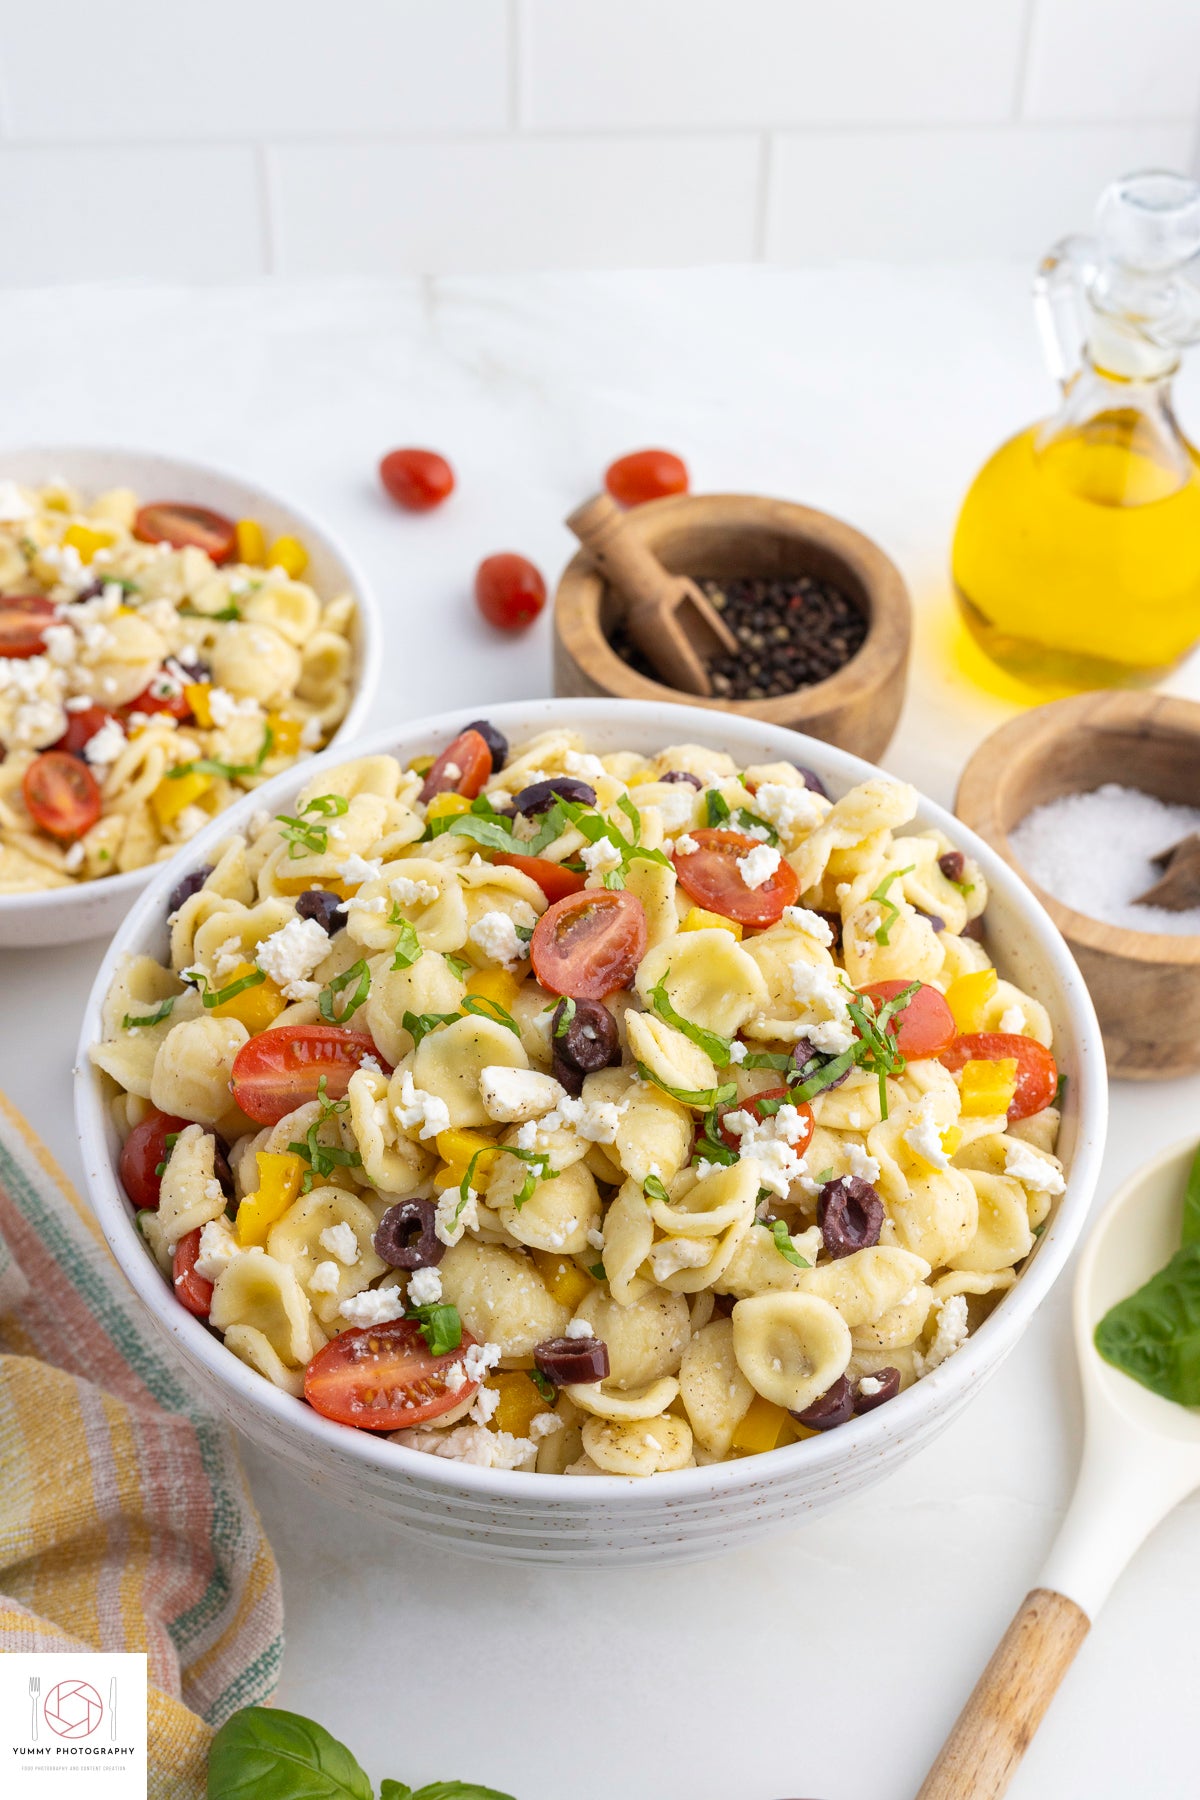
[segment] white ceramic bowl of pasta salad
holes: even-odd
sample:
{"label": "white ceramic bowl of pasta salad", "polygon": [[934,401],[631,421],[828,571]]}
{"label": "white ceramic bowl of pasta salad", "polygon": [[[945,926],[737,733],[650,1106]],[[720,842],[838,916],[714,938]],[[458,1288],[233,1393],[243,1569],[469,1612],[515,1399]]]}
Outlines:
{"label": "white ceramic bowl of pasta salad", "polygon": [[[487,708],[496,745],[478,772],[471,710],[398,728],[275,780],[197,837],[190,858],[218,873],[167,922],[168,898],[185,858],[140,897],[111,945],[87,1006],[76,1073],[79,1129],[92,1203],[119,1264],[211,1403],[316,1485],[430,1540],[484,1558],[595,1566],[703,1558],[800,1519],[879,1479],[943,1429],[1010,1352],[1081,1232],[1097,1179],[1108,1109],[1103,1047],[1084,982],[1052,922],[1008,866],[946,812],[847,753],[756,721],[631,702],[559,699]],[[837,990],[839,965],[857,991],[891,981],[867,1007]],[[421,798],[449,781],[490,795]],[[966,927],[986,902],[987,952]],[[899,989],[898,1039],[882,1010]]]}
{"label": "white ceramic bowl of pasta salad", "polygon": [[165,455],[121,449],[36,447],[0,451],[0,948],[72,942],[109,933],[161,865],[248,787],[360,729],[380,672],[377,610],[360,568],[324,526],[289,502],[230,472]]}

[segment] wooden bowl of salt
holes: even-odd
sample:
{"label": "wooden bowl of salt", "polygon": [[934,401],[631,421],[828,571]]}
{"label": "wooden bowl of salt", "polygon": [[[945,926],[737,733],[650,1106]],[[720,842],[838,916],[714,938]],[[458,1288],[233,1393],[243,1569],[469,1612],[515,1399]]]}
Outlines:
{"label": "wooden bowl of salt", "polygon": [[[555,594],[555,694],[614,697],[703,706],[754,717],[810,735],[870,760],[879,760],[893,735],[904,699],[911,632],[911,605],[901,573],[877,544],[844,522],[818,510],[775,499],[742,495],[681,495],[637,506],[620,518],[624,534],[635,539],[622,553],[606,531],[615,524],[612,509],[590,502],[567,522],[590,545],[568,564]],[[627,584],[642,585],[647,610],[656,605],[658,619],[676,619],[699,638],[712,628],[697,612],[694,582],[776,581],[805,576],[838,588],[864,617],[867,626],[861,647],[831,676],[773,697],[733,698],[678,685],[638,672],[613,649],[612,630],[627,617],[630,601]],[[686,678],[686,652],[672,664]],[[646,565],[657,560],[657,578]]]}
{"label": "wooden bowl of salt", "polygon": [[1050,913],[1076,957],[1097,1009],[1111,1076],[1135,1079],[1161,1079],[1200,1071],[1200,704],[1155,693],[1118,691],[1086,694],[1045,704],[1013,719],[989,737],[970,760],[959,783],[955,811],[1021,875]]}

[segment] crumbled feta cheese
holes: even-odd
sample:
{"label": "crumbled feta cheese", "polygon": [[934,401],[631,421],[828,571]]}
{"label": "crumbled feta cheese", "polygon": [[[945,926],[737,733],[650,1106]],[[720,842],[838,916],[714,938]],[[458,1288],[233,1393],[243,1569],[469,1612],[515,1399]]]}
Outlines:
{"label": "crumbled feta cheese", "polygon": [[499,1390],[485,1387],[479,1388],[470,1412],[469,1417],[479,1425],[487,1426],[499,1407],[501,1396]]}
{"label": "crumbled feta cheese", "polygon": [[561,1084],[552,1077],[537,1070],[513,1068],[505,1065],[489,1065],[481,1071],[479,1079],[480,1096],[485,1112],[496,1122],[517,1123],[536,1118],[555,1107],[566,1096]]}
{"label": "crumbled feta cheese", "polygon": [[510,969],[524,959],[527,953],[526,946],[518,936],[514,919],[500,910],[489,910],[470,928],[469,939],[492,961]]}
{"label": "crumbled feta cheese", "polygon": [[360,1057],[358,1066],[359,1070],[381,1075],[382,1069],[380,1064],[376,1057],[368,1054]]}
{"label": "crumbled feta cheese", "polygon": [[398,1287],[368,1288],[343,1300],[339,1308],[339,1315],[353,1326],[368,1327],[383,1324],[404,1316],[405,1303]]}
{"label": "crumbled feta cheese", "polygon": [[210,822],[210,815],[197,805],[189,805],[178,814],[174,822],[176,836],[182,841],[186,841],[193,837]]}
{"label": "crumbled feta cheese", "polygon": [[723,1127],[738,1138],[739,1158],[755,1165],[758,1183],[782,1200],[786,1198],[793,1183],[803,1172],[803,1155],[795,1149],[796,1140],[806,1137],[805,1124],[795,1104],[785,1103],[776,1112],[760,1121],[749,1111],[740,1109],[725,1113],[722,1122]]}
{"label": "crumbled feta cheese", "polygon": [[647,1259],[656,1282],[662,1284],[672,1275],[683,1269],[694,1269],[702,1267],[712,1259],[715,1240],[677,1236],[664,1238],[653,1247]]}
{"label": "crumbled feta cheese", "polygon": [[582,753],[569,750],[564,753],[562,760],[565,772],[577,778],[593,784],[606,773],[603,763],[598,757],[590,753]]}
{"label": "crumbled feta cheese", "polygon": [[279,988],[285,998],[297,1000],[311,997],[314,989],[308,978],[329,953],[329,936],[316,920],[295,916],[260,944],[255,955],[256,964]]}
{"label": "crumbled feta cheese", "polygon": [[457,1393],[469,1384],[463,1362],[460,1358],[447,1367],[443,1373],[443,1378],[446,1388],[452,1393]]}
{"label": "crumbled feta cheese", "polygon": [[774,827],[781,837],[789,838],[809,831],[822,822],[829,807],[818,794],[804,786],[768,782],[759,785],[754,792],[754,811]]}
{"label": "crumbled feta cheese", "polygon": [[65,624],[54,624],[43,627],[42,636],[46,654],[51,662],[60,667],[64,667],[74,660],[77,648],[76,635],[70,626]]}
{"label": "crumbled feta cheese", "polygon": [[444,1430],[420,1427],[404,1429],[392,1434],[391,1440],[407,1448],[481,1467],[508,1470],[524,1470],[532,1467],[537,1448],[532,1439],[518,1437],[475,1424],[467,1424]]}
{"label": "crumbled feta cheese", "polygon": [[764,885],[774,874],[783,859],[779,850],[767,844],[759,844],[752,850],[737,859],[736,866],[746,886],[755,890]]}
{"label": "crumbled feta cheese", "polygon": [[804,932],[826,948],[833,944],[834,933],[827,920],[818,913],[807,908],[793,905],[785,907],[782,916],[782,923]]}
{"label": "crumbled feta cheese", "polygon": [[566,1326],[565,1336],[569,1338],[578,1339],[594,1337],[595,1333],[590,1323],[585,1319],[576,1317],[571,1319]]}
{"label": "crumbled feta cheese", "polygon": [[482,1382],[490,1371],[498,1365],[502,1358],[503,1352],[500,1346],[492,1341],[481,1344],[472,1344],[467,1349],[463,1360],[468,1381]]}
{"label": "crumbled feta cheese", "polygon": [[339,1290],[340,1272],[337,1262],[330,1260],[323,1260],[316,1265],[309,1279],[308,1285],[311,1292],[322,1294],[334,1294]]}
{"label": "crumbled feta cheese", "polygon": [[64,866],[68,873],[74,873],[83,865],[86,854],[85,844],[81,841],[77,841],[67,850],[64,860]]}
{"label": "crumbled feta cheese", "polygon": [[217,685],[210,685],[204,697],[214,726],[219,729],[225,729],[235,718],[256,716],[260,710],[256,701],[249,697],[238,699],[226,689]]}
{"label": "crumbled feta cheese", "polygon": [[366,859],[356,853],[349,856],[339,867],[337,872],[339,876],[347,885],[358,886],[379,877],[382,870],[382,859]]}
{"label": "crumbled feta cheese", "polygon": [[435,1209],[435,1234],[440,1242],[451,1248],[459,1242],[467,1229],[478,1229],[478,1197],[475,1189],[469,1189],[466,1203],[462,1205],[460,1190],[454,1186],[442,1192]]}
{"label": "crumbled feta cheese", "polygon": [[388,904],[385,898],[380,895],[369,897],[354,895],[341,903],[341,909],[348,914],[353,912],[365,915],[377,915],[385,913],[388,909]]}
{"label": "crumbled feta cheese", "polygon": [[400,1101],[393,1105],[393,1114],[398,1125],[405,1131],[417,1130],[420,1139],[429,1140],[450,1126],[450,1115],[447,1103],[439,1097],[416,1087],[410,1070],[405,1070],[402,1075]]}
{"label": "crumbled feta cheese", "polygon": [[225,1269],[241,1252],[232,1228],[228,1220],[223,1216],[207,1222],[201,1229],[198,1251],[194,1267],[196,1273],[206,1280],[215,1281]]}
{"label": "crumbled feta cheese", "polygon": [[884,1389],[884,1381],[874,1376],[868,1375],[861,1378],[858,1384],[859,1394],[870,1399],[879,1394]]}
{"label": "crumbled feta cheese", "polygon": [[579,857],[591,876],[601,876],[620,867],[622,860],[621,851],[608,837],[601,837],[593,843],[584,844]]}
{"label": "crumbled feta cheese", "polygon": [[803,1009],[799,1034],[809,1038],[815,1048],[827,1054],[839,1054],[852,1046],[855,1040],[853,1025],[847,1009],[848,993],[839,981],[837,969],[820,967],[799,960],[790,968],[793,993]]}
{"label": "crumbled feta cheese", "polygon": [[218,945],[213,956],[212,972],[214,981],[220,986],[226,979],[247,957],[240,938],[231,935]]}
{"label": "crumbled feta cheese", "polygon": [[424,1267],[416,1270],[411,1274],[408,1285],[408,1301],[413,1307],[437,1304],[442,1298],[442,1282],[440,1273],[436,1267]]}
{"label": "crumbled feta cheese", "polygon": [[124,752],[127,740],[119,724],[114,720],[107,720],[84,745],[83,754],[88,764],[94,768],[107,768]]}
{"label": "crumbled feta cheese", "polygon": [[674,852],[679,855],[690,855],[698,852],[701,847],[698,841],[688,833],[684,832],[674,840]]}
{"label": "crumbled feta cheese", "polygon": [[586,1239],[590,1248],[600,1251],[604,1249],[604,1238],[603,1229],[596,1227],[588,1227],[586,1234]]}
{"label": "crumbled feta cheese", "polygon": [[315,749],[321,746],[324,736],[324,729],[320,718],[316,715],[312,715],[305,720],[300,735],[300,746],[305,749]]}
{"label": "crumbled feta cheese", "polygon": [[615,1143],[624,1106],[614,1102],[595,1101],[572,1097],[564,1093],[557,1109],[563,1122],[573,1127],[578,1136],[590,1142],[602,1144]]}
{"label": "crumbled feta cheese", "polygon": [[929,1374],[963,1346],[969,1332],[967,1302],[964,1295],[952,1295],[940,1303],[935,1303],[938,1315],[935,1334],[927,1352],[917,1351],[915,1357],[918,1375],[923,1376]]}
{"label": "crumbled feta cheese", "polygon": [[1000,1019],[997,1029],[1001,1034],[1012,1035],[1024,1035],[1025,1015],[1023,1010],[1020,1006],[1014,1005],[1005,1010]]}
{"label": "crumbled feta cheese", "polygon": [[529,1424],[529,1435],[536,1443],[564,1428],[564,1421],[556,1412],[547,1411],[534,1415]]}
{"label": "crumbled feta cheese", "polygon": [[537,1120],[530,1120],[520,1125],[515,1138],[515,1144],[518,1149],[529,1150],[536,1149],[539,1125]]}
{"label": "crumbled feta cheese", "polygon": [[352,1226],[347,1221],[340,1221],[322,1230],[318,1239],[319,1246],[328,1251],[337,1261],[346,1266],[353,1266],[359,1261],[360,1253],[358,1238]]}
{"label": "crumbled feta cheese", "polygon": [[739,1065],[743,1063],[748,1053],[748,1046],[740,1040],[733,1040],[730,1045],[729,1061],[730,1065]]}
{"label": "crumbled feta cheese", "polygon": [[850,1140],[845,1143],[844,1148],[849,1167],[849,1174],[872,1184],[878,1180],[880,1173],[880,1165],[874,1157],[868,1154],[864,1147]]}
{"label": "crumbled feta cheese", "polygon": [[1005,1138],[1005,1173],[1019,1181],[1030,1190],[1051,1195],[1064,1193],[1066,1184],[1064,1176],[1056,1161],[1043,1155],[1023,1140],[1015,1138]]}
{"label": "crumbled feta cheese", "polygon": [[922,1099],[913,1120],[903,1133],[904,1142],[917,1154],[935,1169],[946,1170],[950,1165],[950,1159],[942,1144],[942,1127],[933,1116],[935,1103],[933,1094],[926,1094]]}
{"label": "crumbled feta cheese", "polygon": [[437,900],[440,890],[437,884],[423,879],[415,879],[401,874],[394,877],[389,883],[389,892],[392,899],[401,907],[408,906],[427,905]]}
{"label": "crumbled feta cheese", "polygon": [[0,523],[15,523],[31,517],[35,509],[30,502],[25,499],[17,483],[10,479],[6,478],[0,481]]}

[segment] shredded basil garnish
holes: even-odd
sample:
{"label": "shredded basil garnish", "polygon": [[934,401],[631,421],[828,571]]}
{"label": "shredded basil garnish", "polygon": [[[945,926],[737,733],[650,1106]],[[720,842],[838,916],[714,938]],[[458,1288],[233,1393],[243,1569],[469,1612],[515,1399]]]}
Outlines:
{"label": "shredded basil garnish", "polygon": [[281,835],[289,843],[289,859],[296,860],[307,854],[322,855],[328,850],[328,826],[318,822],[322,819],[345,815],[349,808],[349,802],[343,795],[329,794],[314,797],[301,811],[300,816],[276,815],[277,820],[283,828]]}
{"label": "shredded basil garnish", "polygon": [[638,1061],[636,1065],[639,1074],[644,1081],[652,1084],[687,1106],[706,1111],[729,1102],[736,1098],[736,1084],[732,1082],[720,1085],[716,1088],[700,1090],[689,1090],[673,1087],[660,1079],[642,1062]]}
{"label": "shredded basil garnish", "polygon": [[462,1005],[462,1013],[486,1018],[505,1027],[520,1037],[520,1027],[512,1016],[501,1003],[487,996],[473,995],[468,994],[464,999]]}
{"label": "shredded basil garnish", "polygon": [[418,1322],[419,1329],[432,1355],[437,1356],[449,1354],[458,1349],[462,1340],[462,1323],[457,1307],[450,1303],[440,1302],[406,1310],[405,1317]]}
{"label": "shredded basil garnish", "polygon": [[202,1003],[206,1009],[212,1009],[227,1002],[241,992],[261,984],[268,978],[262,969],[256,967],[251,972],[223,988],[215,990],[211,988],[205,976],[199,971],[190,972],[191,978],[201,991]]}
{"label": "shredded basil garnish", "polygon": [[176,1132],[167,1134],[164,1139],[164,1158],[155,1167],[154,1175],[157,1179],[161,1179],[165,1172],[172,1152],[181,1134]]}
{"label": "shredded basil garnish", "polygon": [[[320,1016],[330,1024],[341,1024],[353,1016],[369,995],[371,984],[370,970],[365,958],[360,958],[351,967],[332,979],[321,991],[318,1000]],[[336,1010],[335,1003],[339,995],[344,996],[340,1010]]]}
{"label": "shredded basil garnish", "polygon": [[169,996],[161,1002],[157,1009],[152,1013],[140,1016],[129,1014],[123,1015],[122,1028],[126,1030],[136,1029],[140,1027],[157,1025],[169,1017],[175,1003],[175,996]]}
{"label": "shredded basil garnish", "polygon": [[414,926],[406,920],[398,920],[400,928],[391,969],[396,970],[410,967],[418,961],[423,954],[423,947]]}
{"label": "shredded basil garnish", "polygon": [[459,1012],[441,1013],[417,1014],[407,1009],[402,1015],[402,1027],[412,1035],[414,1047],[419,1046],[423,1039],[439,1026],[453,1022],[462,1016]]}
{"label": "shredded basil garnish", "polygon": [[167,771],[167,778],[174,780],[193,773],[206,774],[230,780],[259,774],[273,747],[275,734],[269,724],[264,730],[263,740],[254,762],[249,764],[232,764],[209,758],[200,758],[178,765]]}
{"label": "shredded basil garnish", "polygon": [[882,919],[873,935],[877,945],[888,947],[890,929],[900,911],[899,906],[889,898],[889,889],[896,880],[903,875],[913,871],[915,864],[891,872],[883,878],[875,890],[870,894],[869,899],[878,903],[888,916]]}
{"label": "shredded basil garnish", "polygon": [[688,1019],[678,1013],[670,999],[665,985],[670,973],[669,965],[660,980],[650,991],[649,997],[654,1009],[663,1020],[675,1028],[704,1051],[718,1067],[726,1067],[730,1062],[731,1040]]}
{"label": "shredded basil garnish", "polygon": [[785,1222],[781,1219],[776,1219],[771,1222],[769,1229],[776,1249],[788,1262],[799,1268],[811,1268],[812,1264],[798,1253],[793,1244]]}
{"label": "shredded basil garnish", "polygon": [[496,1144],[485,1146],[474,1152],[459,1186],[459,1202],[454,1215],[455,1223],[470,1200],[475,1170],[481,1158],[499,1153],[510,1155],[529,1165],[529,1169],[518,1192],[513,1197],[512,1204],[518,1212],[532,1195],[539,1183],[557,1178],[560,1171],[553,1169],[548,1152],[521,1149],[511,1145]]}
{"label": "shredded basil garnish", "polygon": [[644,1197],[668,1204],[670,1203],[670,1195],[662,1179],[658,1175],[650,1174],[645,1177],[642,1186]]}
{"label": "shredded basil garnish", "polygon": [[554,1035],[556,1039],[565,1037],[576,1014],[577,1006],[574,998],[568,997],[560,1001],[553,1002],[544,1010],[553,1012],[561,1005],[562,1013],[558,1023],[554,1028]]}
{"label": "shredded basil garnish", "polygon": [[554,1385],[536,1368],[527,1372],[530,1379],[544,1402],[551,1406],[556,1405],[557,1391]]}

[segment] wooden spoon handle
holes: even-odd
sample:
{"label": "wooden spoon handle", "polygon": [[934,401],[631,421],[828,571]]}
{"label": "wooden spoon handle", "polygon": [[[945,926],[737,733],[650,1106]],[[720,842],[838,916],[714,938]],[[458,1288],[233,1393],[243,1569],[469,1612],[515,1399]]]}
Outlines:
{"label": "wooden spoon handle", "polygon": [[607,494],[602,492],[595,495],[568,516],[566,523],[586,549],[593,563],[617,591],[625,596],[632,612],[640,606],[658,607],[673,604],[678,598],[682,583],[680,577],[671,574],[636,533],[627,528],[625,515]]}
{"label": "wooden spoon handle", "polygon": [[916,1800],[998,1800],[1004,1793],[1090,1627],[1089,1618],[1075,1602],[1051,1589],[1038,1588],[1028,1594],[972,1692]]}

